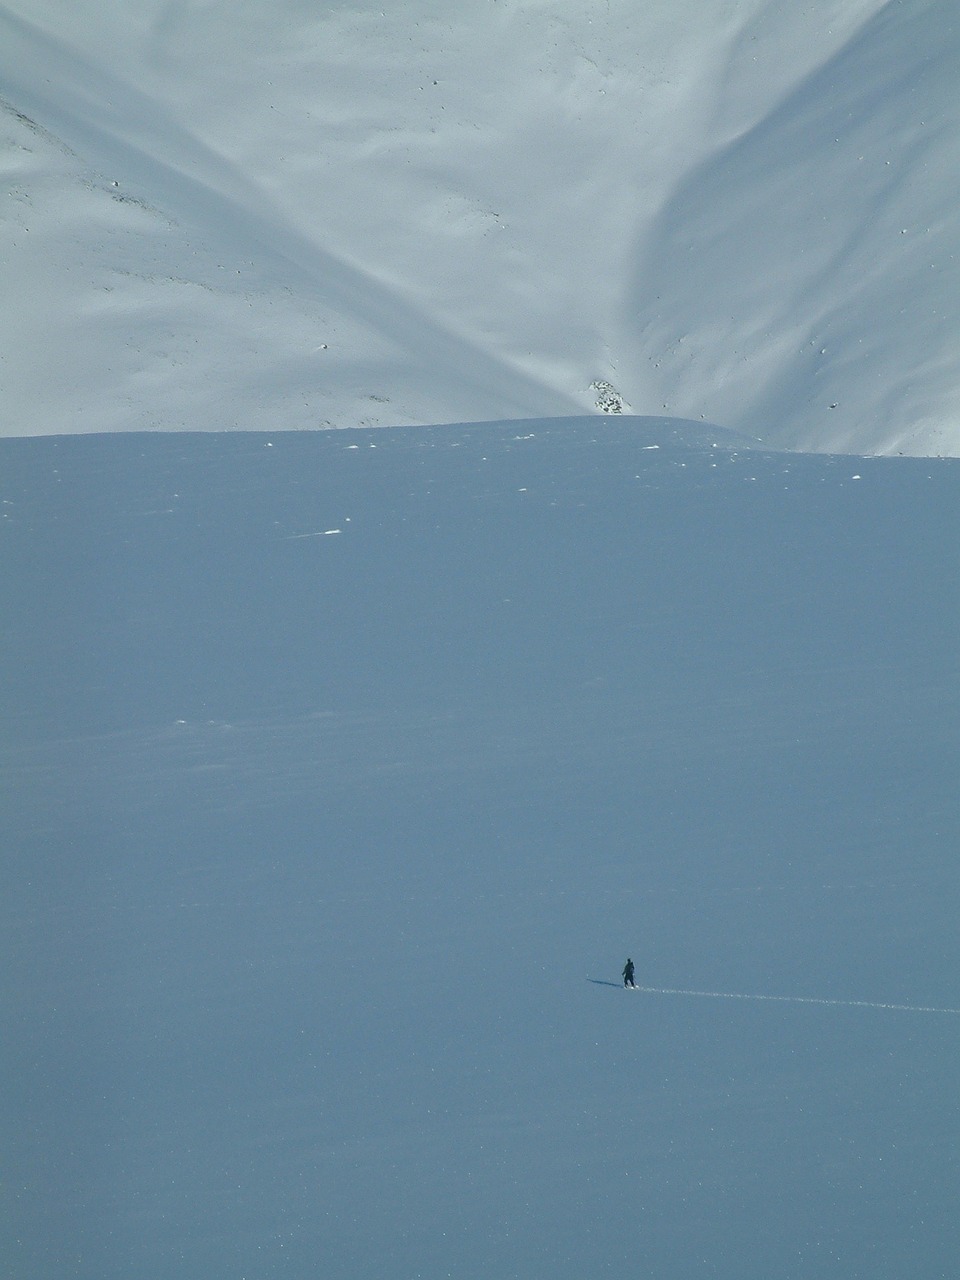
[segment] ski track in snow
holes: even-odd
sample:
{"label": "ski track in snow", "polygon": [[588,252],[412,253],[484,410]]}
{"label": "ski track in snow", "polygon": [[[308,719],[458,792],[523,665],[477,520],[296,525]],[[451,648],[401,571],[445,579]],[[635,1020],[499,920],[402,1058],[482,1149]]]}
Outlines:
{"label": "ski track in snow", "polygon": [[960,1015],[960,1009],[955,1008],[857,1000],[850,1000],[829,998],[712,991],[642,986],[638,985],[637,990],[648,994],[668,996],[679,996],[721,999],[794,1003],[863,1008],[932,1014]]}

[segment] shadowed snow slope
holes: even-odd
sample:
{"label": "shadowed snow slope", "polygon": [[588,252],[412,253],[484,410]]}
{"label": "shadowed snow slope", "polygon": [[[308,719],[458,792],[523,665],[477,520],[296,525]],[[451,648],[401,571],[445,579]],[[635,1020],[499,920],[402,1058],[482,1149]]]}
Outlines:
{"label": "shadowed snow slope", "polygon": [[[3,1257],[19,1280],[374,1280],[395,1276],[572,1280],[603,1276],[727,1280],[929,1280],[951,1274],[958,1252],[958,897],[957,461],[796,456],[751,450],[726,433],[665,419],[590,419],[315,433],[125,434],[0,441],[4,830],[0,939],[4,1134]],[[628,953],[646,992],[617,989]]]}
{"label": "shadowed snow slope", "polygon": [[632,411],[706,419],[786,447],[861,452],[960,452],[960,25],[953,0],[827,0],[796,7],[764,0],[587,0],[452,6],[445,0],[336,4],[249,0],[219,6],[178,0],[6,0],[0,4],[0,136],[4,142],[0,242],[5,307],[0,327],[3,434],[386,425],[573,414],[594,408],[597,382],[609,383]]}

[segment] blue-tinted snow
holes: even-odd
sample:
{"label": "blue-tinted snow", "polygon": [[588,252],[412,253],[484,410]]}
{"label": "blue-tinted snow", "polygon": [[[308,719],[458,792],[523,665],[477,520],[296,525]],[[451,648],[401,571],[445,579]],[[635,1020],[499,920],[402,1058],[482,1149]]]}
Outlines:
{"label": "blue-tinted snow", "polygon": [[[960,1006],[957,936],[958,461],[773,455],[712,429],[654,420],[598,418],[427,429],[267,435],[151,435],[0,440],[4,622],[3,1107],[7,1135],[3,1195],[6,1265],[23,1280],[211,1280],[543,1277],[939,1277],[951,1274],[958,1251],[957,1082],[960,1016],[919,1010]],[[908,1005],[917,1011],[620,991],[628,953],[648,988]]]}

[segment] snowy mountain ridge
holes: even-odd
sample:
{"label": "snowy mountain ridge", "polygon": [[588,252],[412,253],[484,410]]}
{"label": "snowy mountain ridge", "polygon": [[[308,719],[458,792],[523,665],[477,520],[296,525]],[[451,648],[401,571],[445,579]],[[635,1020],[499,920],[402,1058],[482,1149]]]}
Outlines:
{"label": "snowy mountain ridge", "polygon": [[5,182],[0,229],[5,294],[0,379],[5,435],[137,430],[299,429],[577,415],[598,408],[596,384],[610,386],[627,412],[708,420],[779,447],[822,451],[940,453],[960,452],[960,129],[960,23],[947,0],[825,0],[802,9],[758,0],[683,0],[639,6],[631,0],[445,5],[436,0],[315,5],[247,0],[228,8],[170,0],[88,0],[65,9],[51,0],[8,0],[0,6],[0,90]]}

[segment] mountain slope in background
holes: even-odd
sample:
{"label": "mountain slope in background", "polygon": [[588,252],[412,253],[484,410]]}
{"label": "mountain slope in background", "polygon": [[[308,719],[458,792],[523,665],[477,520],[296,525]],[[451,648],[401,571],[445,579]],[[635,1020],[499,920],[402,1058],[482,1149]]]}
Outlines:
{"label": "mountain slope in background", "polygon": [[168,0],[60,5],[48,0],[9,0],[0,7],[0,89],[5,187],[0,222],[5,297],[0,373],[5,435],[157,429],[301,428],[490,419],[584,412],[607,382],[632,411],[707,419],[790,448],[931,453],[960,451],[960,102],[960,23],[949,0],[825,0],[801,9],[754,0],[676,0],[639,6],[631,0],[475,4],[455,13],[436,0],[410,0],[398,6],[242,2],[227,8]]}

